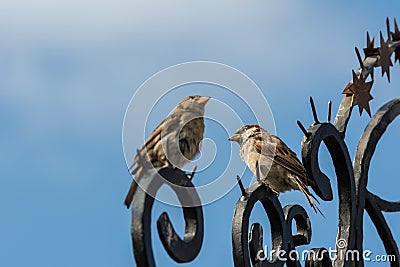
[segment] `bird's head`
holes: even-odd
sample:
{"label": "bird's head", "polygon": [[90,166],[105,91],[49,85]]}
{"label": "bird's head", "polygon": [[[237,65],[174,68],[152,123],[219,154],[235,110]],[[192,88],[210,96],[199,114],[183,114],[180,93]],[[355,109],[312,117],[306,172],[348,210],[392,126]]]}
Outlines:
{"label": "bird's head", "polygon": [[210,99],[210,97],[209,96],[205,96],[195,95],[193,96],[188,96],[181,101],[177,106],[177,109],[188,111],[201,112],[199,113],[204,114],[204,110],[205,106]]}
{"label": "bird's head", "polygon": [[261,129],[259,125],[246,125],[241,127],[227,140],[232,141],[239,143],[240,146],[250,138],[261,133]]}

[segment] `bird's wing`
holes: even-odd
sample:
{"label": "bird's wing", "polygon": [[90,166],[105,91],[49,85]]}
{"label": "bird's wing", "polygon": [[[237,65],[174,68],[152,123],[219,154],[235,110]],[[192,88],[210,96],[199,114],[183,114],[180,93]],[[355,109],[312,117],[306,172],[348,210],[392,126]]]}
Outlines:
{"label": "bird's wing", "polygon": [[[165,122],[168,118],[166,118],[155,128],[150,136],[145,142],[143,146],[138,151],[144,160],[147,151],[153,147],[161,138],[161,133],[163,126]],[[136,154],[132,163],[129,167],[131,174],[135,174],[138,170],[138,168],[133,169],[138,163],[139,162],[139,158],[138,154]]]}
{"label": "bird's wing", "polygon": [[312,183],[310,179],[308,178],[304,167],[297,157],[296,153],[291,150],[280,138],[265,131],[262,133],[263,137],[263,142],[260,141],[256,142],[256,148],[259,153],[265,156],[269,157],[273,157],[274,162],[300,178],[304,181],[307,185]]}
{"label": "bird's wing", "polygon": [[[144,144],[139,150],[139,152],[143,159],[147,159],[146,155],[147,151],[151,151],[158,142],[161,141],[162,134],[164,134],[168,133],[176,128],[179,124],[179,116],[178,116],[174,113],[172,113],[158,125],[149,137]],[[140,156],[136,155],[133,161],[133,162],[129,168],[130,169],[132,174],[134,174],[138,171],[138,167],[132,170],[133,167],[139,165],[139,157]]]}
{"label": "bird's wing", "polygon": [[302,181],[308,184],[309,179],[306,172],[304,167],[298,158],[295,152],[294,152],[279,138],[273,135],[272,134],[272,139],[274,139],[276,143],[275,158],[275,162],[300,178],[305,179]]}
{"label": "bird's wing", "polygon": [[[143,173],[143,167],[140,161],[141,161],[138,154],[140,154],[142,160],[146,160],[150,159],[146,156],[147,151],[152,151],[154,147],[161,139],[162,134],[166,134],[175,128],[177,128],[179,124],[179,118],[176,114],[172,113],[172,114],[162,121],[156,128],[152,133],[145,143],[140,149],[134,158],[133,162],[129,168],[130,173],[136,177],[132,182],[124,202],[128,209],[132,202],[134,193],[137,189],[138,185],[138,181],[140,180]],[[154,157],[149,160],[154,164],[159,158]],[[144,165],[147,162],[143,162]]]}
{"label": "bird's wing", "polygon": [[256,142],[255,144],[257,152],[264,156],[268,157],[274,160],[275,163],[289,171],[292,175],[293,180],[297,185],[298,189],[305,195],[309,203],[316,213],[320,212],[322,216],[324,216],[322,212],[316,205],[313,200],[314,198],[318,202],[318,201],[309,190],[307,186],[314,184],[308,177],[304,167],[297,157],[296,153],[291,150],[281,139],[274,135],[270,134],[264,130],[262,133],[263,138],[256,138]]}

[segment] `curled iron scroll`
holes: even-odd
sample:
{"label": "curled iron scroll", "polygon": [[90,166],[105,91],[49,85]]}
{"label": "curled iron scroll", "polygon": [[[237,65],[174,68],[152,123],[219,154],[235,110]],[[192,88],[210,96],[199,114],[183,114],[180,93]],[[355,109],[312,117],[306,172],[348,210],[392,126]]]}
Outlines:
{"label": "curled iron scroll", "polygon": [[202,245],[204,234],[204,230],[203,213],[199,197],[191,181],[183,171],[170,167],[166,167],[157,172],[149,173],[148,176],[142,179],[143,182],[136,192],[133,199],[131,231],[134,255],[137,265],[142,267],[155,267],[155,261],[152,248],[151,235],[151,213],[155,195],[162,185],[166,185],[170,186],[176,194],[182,206],[185,223],[185,231],[183,241],[176,233],[167,213],[162,213],[158,219],[157,224],[158,233],[164,247],[171,258],[179,263],[189,262],[196,258],[200,251]]}
{"label": "curled iron scroll", "polygon": [[[303,163],[310,178],[315,182],[314,191],[324,200],[332,200],[332,190],[328,179],[320,169],[318,161],[318,153],[321,143],[324,142],[332,158],[337,178],[339,207],[339,217],[337,241],[344,240],[347,245],[345,248],[336,246],[336,250],[343,249],[353,249],[355,245],[356,200],[356,196],[353,171],[352,165],[347,147],[343,140],[340,132],[330,123],[313,124],[307,131],[312,134],[308,137],[304,137],[302,153],[303,157]],[[337,257],[333,263],[334,266],[348,266],[351,264],[342,257]]]}
{"label": "curled iron scroll", "polygon": [[269,219],[272,238],[272,250],[277,252],[282,251],[287,251],[288,237],[287,230],[285,226],[284,214],[280,203],[275,194],[271,192],[264,186],[258,183],[257,183],[246,190],[246,195],[240,197],[236,205],[232,227],[232,239],[234,259],[235,266],[250,267],[249,235],[251,236],[251,245],[250,247],[253,264],[257,266],[283,266],[283,262],[277,261],[277,254],[272,255],[272,262],[266,261],[261,262],[257,257],[258,252],[263,249],[262,246],[262,226],[254,223],[249,234],[250,214],[255,204],[259,201],[262,205]]}
{"label": "curled iron scroll", "polygon": [[[265,189],[259,183],[247,189],[242,195],[237,203],[233,223],[233,230],[232,234],[235,266],[250,266],[250,257],[254,266],[281,266],[285,263],[272,255],[272,262],[259,260],[254,256],[262,243],[262,227],[258,224],[253,224],[250,231],[250,245],[248,239],[249,217],[254,205],[258,200],[262,203],[270,221],[272,240],[272,250],[284,251],[286,255],[295,250],[296,246],[310,243],[311,235],[311,227],[308,216],[304,209],[300,205],[288,206],[283,211],[277,196]],[[302,144],[302,153],[303,163],[309,176],[315,183],[312,189],[324,200],[329,201],[333,199],[333,194],[330,180],[320,169],[318,159],[318,153],[322,142],[324,142],[331,156],[334,166],[338,185],[339,217],[337,240],[344,240],[346,247],[335,246],[337,250],[346,250],[355,248],[356,193],[353,170],[348,150],[343,139],[345,135],[330,123],[322,123],[318,120],[313,100],[310,100],[315,122],[307,131],[299,121],[298,124],[305,134]],[[331,262],[324,248],[315,248],[309,252],[315,256],[309,258],[305,261],[306,266],[332,266]],[[351,262],[342,257],[335,257],[333,266],[350,266]],[[296,222],[297,228],[297,234],[292,237],[291,226],[293,218]],[[291,261],[286,257],[287,266],[300,266],[299,261]],[[348,120],[347,116],[337,118],[335,123],[343,121],[344,126]],[[329,108],[328,121],[330,118],[330,110]]]}
{"label": "curled iron scroll", "polygon": [[[363,246],[363,221],[364,209],[366,209],[372,221],[377,229],[386,251],[388,255],[395,255],[395,261],[390,262],[391,266],[400,266],[400,257],[398,247],[394,239],[390,229],[381,211],[392,212],[396,212],[400,211],[400,202],[392,202],[384,200],[370,192],[366,188],[368,180],[368,172],[373,154],[380,139],[390,123],[400,114],[400,99],[395,99],[382,106],[372,118],[366,128],[358,144],[355,159],[354,171],[355,175],[356,188],[358,196],[358,206],[357,245],[357,249],[362,252]],[[364,266],[361,260],[357,265]]]}
{"label": "curled iron scroll", "polygon": [[[343,139],[351,111],[351,105],[348,98],[344,98],[338,113],[335,119],[335,125],[330,124],[331,110],[331,102],[328,103],[328,122],[324,123],[319,123],[313,100],[314,99],[310,98],[314,119],[314,124],[306,131],[299,122],[298,124],[305,134],[302,144],[302,154],[303,164],[309,176],[315,182],[312,187],[316,194],[324,200],[329,201],[333,199],[333,194],[329,178],[322,172],[319,166],[318,155],[321,143],[324,142],[332,159],[337,179],[338,189],[339,213],[338,231],[336,243],[336,251],[353,249],[355,246],[355,238],[356,234],[355,230],[356,216],[356,193],[353,170],[348,149]],[[350,266],[351,262],[342,257],[335,257],[333,266]],[[346,246],[338,247],[338,240],[344,241]],[[318,264],[322,264],[323,260]],[[317,264],[315,261],[313,265]]]}
{"label": "curled iron scroll", "polygon": [[[272,192],[260,183],[256,183],[247,189],[237,202],[233,220],[232,231],[232,237],[234,260],[234,265],[247,267],[252,265],[255,266],[283,266],[285,263],[289,266],[300,266],[299,259],[297,254],[292,254],[297,246],[309,244],[311,239],[311,224],[305,209],[298,205],[289,205],[282,208],[277,195]],[[263,241],[263,229],[260,223],[253,223],[249,231],[250,216],[254,206],[257,202],[261,203],[268,217],[271,231],[272,241],[271,255],[265,255],[262,247]],[[292,223],[294,219],[296,226],[296,233],[292,236]]]}

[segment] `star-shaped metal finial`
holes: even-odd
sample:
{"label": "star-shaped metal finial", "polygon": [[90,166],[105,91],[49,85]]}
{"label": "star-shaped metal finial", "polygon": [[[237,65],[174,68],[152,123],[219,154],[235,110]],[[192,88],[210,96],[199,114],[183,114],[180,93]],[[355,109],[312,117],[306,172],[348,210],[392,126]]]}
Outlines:
{"label": "star-shaped metal finial", "polygon": [[371,94],[370,95],[371,88],[372,90],[373,81],[367,82],[365,82],[365,77],[364,79],[363,75],[358,76],[355,72],[356,71],[352,70],[353,78],[353,82],[348,84],[343,92],[343,93],[348,95],[352,94],[353,96],[352,106],[358,105],[360,114],[361,115],[363,110],[365,109],[371,118],[371,113],[369,103],[373,98]]}
{"label": "star-shaped metal finial", "polygon": [[349,82],[346,86],[342,93],[343,94],[347,94],[345,95],[349,96],[353,95],[353,91],[349,88],[351,88],[353,84],[353,82]]}
{"label": "star-shaped metal finial", "polygon": [[[394,19],[394,32],[391,33],[392,37],[393,42],[400,41],[400,31],[396,21],[396,19]],[[400,63],[400,47],[397,47],[395,50],[395,62],[397,62],[397,59]]]}
{"label": "star-shaped metal finial", "polygon": [[390,67],[394,65],[393,64],[391,60],[391,54],[392,52],[389,46],[390,42],[390,40],[389,38],[386,42],[383,37],[382,32],[380,32],[380,46],[379,50],[380,56],[380,64],[382,71],[382,77],[386,73],[389,83],[390,81]]}
{"label": "star-shaped metal finial", "polygon": [[387,33],[389,41],[391,40],[391,37],[390,24],[389,18],[387,16],[386,21]]}
{"label": "star-shaped metal finial", "polygon": [[[366,58],[367,57],[371,57],[379,55],[379,48],[375,48],[374,46],[374,42],[375,38],[372,38],[372,41],[371,39],[368,32],[367,33],[367,47],[363,49]],[[372,80],[374,80],[374,68],[371,68],[370,73]]]}
{"label": "star-shaped metal finial", "polygon": [[364,53],[366,57],[370,57],[372,56],[379,55],[379,48],[375,48],[374,46],[374,42],[375,38],[370,39],[370,36],[368,32],[367,33],[367,47],[363,49]]}

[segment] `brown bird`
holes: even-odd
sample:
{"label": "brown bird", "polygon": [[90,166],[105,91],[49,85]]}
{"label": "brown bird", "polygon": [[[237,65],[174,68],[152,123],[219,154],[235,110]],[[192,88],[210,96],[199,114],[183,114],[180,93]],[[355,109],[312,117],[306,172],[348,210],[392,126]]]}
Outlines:
{"label": "brown bird", "polygon": [[323,215],[319,208],[314,204],[313,198],[318,202],[307,187],[313,185],[313,181],[308,178],[306,171],[294,152],[279,138],[265,130],[258,125],[246,125],[238,129],[229,139],[229,141],[234,141],[240,144],[240,153],[241,157],[256,177],[257,175],[256,167],[258,163],[259,178],[263,184],[277,194],[287,191],[294,190],[300,190],[305,196],[313,209],[317,212],[317,210]]}
{"label": "brown bird", "polygon": [[[181,169],[185,164],[191,161],[200,151],[200,145],[203,138],[204,128],[204,116],[205,106],[211,97],[195,95],[186,97],[178,104],[170,115],[160,123],[139,151],[141,158],[147,163],[156,169],[168,166],[173,166]],[[133,195],[137,188],[139,180],[143,178],[144,170],[147,166],[142,166],[143,163],[137,154],[129,168],[130,173],[135,176],[125,199],[124,204],[129,208],[133,199]]]}

